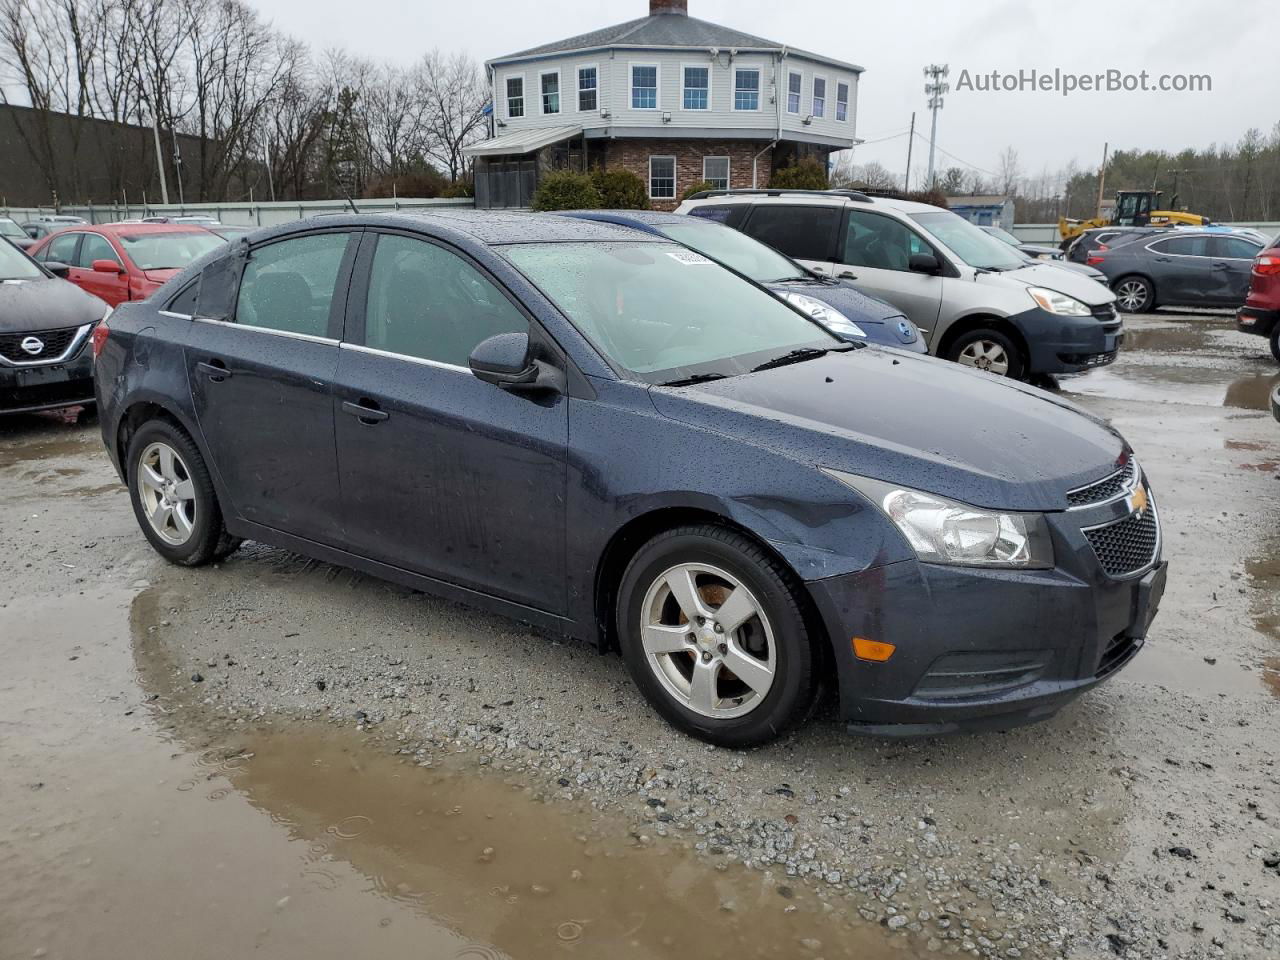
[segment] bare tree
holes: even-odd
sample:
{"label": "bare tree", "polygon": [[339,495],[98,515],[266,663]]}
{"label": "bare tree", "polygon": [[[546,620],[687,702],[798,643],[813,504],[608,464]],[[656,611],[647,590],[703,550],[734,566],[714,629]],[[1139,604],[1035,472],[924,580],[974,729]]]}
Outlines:
{"label": "bare tree", "polygon": [[1018,194],[1022,177],[1018,152],[1011,146],[1007,146],[1000,155],[998,169],[998,189],[1001,194],[1008,197],[1013,197]]}
{"label": "bare tree", "polygon": [[417,66],[418,92],[426,106],[424,122],[426,155],[436,160],[454,183],[464,174],[466,167],[463,148],[483,135],[484,111],[489,92],[481,70],[471,58],[461,53],[447,55],[433,49]]}

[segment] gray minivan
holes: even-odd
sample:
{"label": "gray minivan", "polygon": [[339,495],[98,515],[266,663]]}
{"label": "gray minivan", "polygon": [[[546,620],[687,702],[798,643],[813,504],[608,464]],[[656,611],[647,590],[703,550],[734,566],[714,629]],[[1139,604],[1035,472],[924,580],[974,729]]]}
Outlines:
{"label": "gray minivan", "polygon": [[737,228],[824,275],[852,280],[862,291],[895,305],[920,327],[933,355],[1020,380],[1033,375],[1077,372],[1114,362],[1125,335],[1114,295],[1102,285],[1048,263],[1038,265],[954,213],[928,204],[871,197],[852,191],[763,191],[717,191],[696,195],[678,206],[677,212],[710,218]]}

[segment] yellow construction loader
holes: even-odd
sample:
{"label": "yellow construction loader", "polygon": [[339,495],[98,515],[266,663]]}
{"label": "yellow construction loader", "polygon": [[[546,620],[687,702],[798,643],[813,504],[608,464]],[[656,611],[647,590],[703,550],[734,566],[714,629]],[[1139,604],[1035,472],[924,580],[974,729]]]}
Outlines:
{"label": "yellow construction loader", "polygon": [[1163,195],[1161,191],[1145,191],[1117,191],[1113,215],[1109,218],[1100,217],[1084,220],[1059,218],[1059,230],[1064,248],[1084,231],[1094,228],[1109,226],[1207,226],[1212,222],[1209,218],[1183,211],[1153,209],[1160,201]]}

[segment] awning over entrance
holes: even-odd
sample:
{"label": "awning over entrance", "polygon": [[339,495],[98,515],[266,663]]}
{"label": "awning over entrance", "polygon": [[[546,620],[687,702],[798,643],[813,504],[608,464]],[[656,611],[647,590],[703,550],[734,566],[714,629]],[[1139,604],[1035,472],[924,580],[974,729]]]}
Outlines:
{"label": "awning over entrance", "polygon": [[542,127],[510,133],[465,147],[463,151],[464,155],[470,158],[518,155],[528,154],[548,145],[582,135],[583,125],[565,125],[552,127]]}

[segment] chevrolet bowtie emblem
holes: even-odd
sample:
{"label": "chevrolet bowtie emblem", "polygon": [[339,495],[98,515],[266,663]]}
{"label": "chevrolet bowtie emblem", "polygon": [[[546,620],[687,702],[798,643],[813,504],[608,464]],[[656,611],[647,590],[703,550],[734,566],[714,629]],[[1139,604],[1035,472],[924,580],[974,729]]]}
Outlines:
{"label": "chevrolet bowtie emblem", "polygon": [[1148,495],[1144,487],[1139,486],[1129,498],[1128,505],[1132,515],[1141,516],[1147,509],[1149,502]]}

